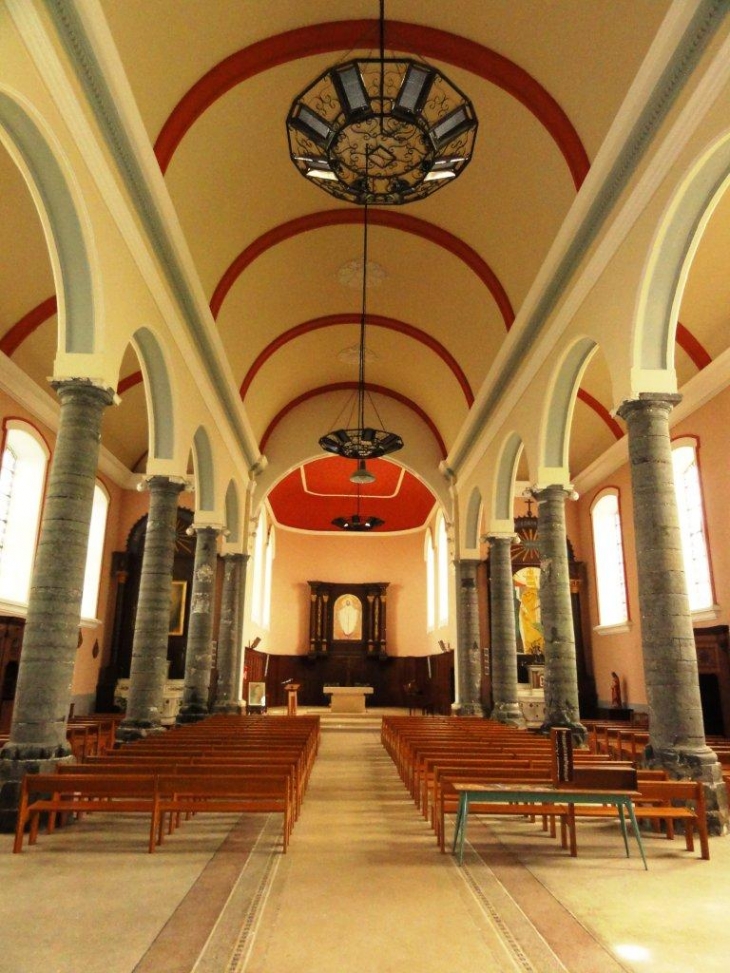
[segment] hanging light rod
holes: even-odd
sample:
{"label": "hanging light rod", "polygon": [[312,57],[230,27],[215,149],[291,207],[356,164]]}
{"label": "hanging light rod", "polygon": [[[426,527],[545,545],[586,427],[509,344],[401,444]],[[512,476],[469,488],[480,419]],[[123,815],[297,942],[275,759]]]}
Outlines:
{"label": "hanging light rod", "polygon": [[290,157],[299,171],[314,184],[337,198],[355,203],[402,204],[427,197],[459,175],[471,159],[477,128],[477,119],[471,102],[442,72],[420,60],[385,58],[385,23],[384,0],[380,0],[380,57],[351,60],[331,66],[294,99],[287,118]]}
{"label": "hanging light rod", "polygon": [[[365,424],[365,396],[366,392],[365,379],[365,334],[367,314],[367,291],[369,204],[367,199],[364,206],[363,231],[363,259],[359,349],[358,362],[359,369],[357,395],[357,427],[339,428],[327,433],[319,439],[319,444],[323,450],[360,462],[366,460],[377,458],[391,453],[403,448],[403,440],[397,433],[386,431],[382,425],[379,429]],[[368,170],[367,151],[366,153],[366,173]],[[352,478],[359,474],[359,469]]]}

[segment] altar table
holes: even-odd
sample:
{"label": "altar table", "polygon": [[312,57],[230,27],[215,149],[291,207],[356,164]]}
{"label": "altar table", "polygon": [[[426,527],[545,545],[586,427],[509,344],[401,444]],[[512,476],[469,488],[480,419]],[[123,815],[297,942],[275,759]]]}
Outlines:
{"label": "altar table", "polygon": [[323,686],[323,692],[331,697],[330,710],[334,713],[365,713],[365,696],[373,694],[374,690],[371,686]]}

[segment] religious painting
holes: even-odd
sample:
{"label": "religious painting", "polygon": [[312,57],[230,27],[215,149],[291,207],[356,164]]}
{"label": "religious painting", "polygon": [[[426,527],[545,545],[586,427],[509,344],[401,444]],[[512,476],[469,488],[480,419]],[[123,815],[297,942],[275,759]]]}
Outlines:
{"label": "religious painting", "polygon": [[333,624],[333,640],[337,640],[362,641],[362,604],[360,599],[352,593],[346,593],[339,596],[334,603],[332,620]]}
{"label": "religious painting", "polygon": [[540,567],[522,567],[513,574],[513,586],[515,601],[517,640],[517,651],[533,655],[542,655],[544,651],[544,635],[541,621],[540,600]]}
{"label": "religious painting", "polygon": [[179,636],[184,634],[185,612],[187,585],[187,581],[173,581],[171,585],[171,592],[169,636]]}
{"label": "religious painting", "polygon": [[248,707],[263,707],[266,703],[266,683],[263,681],[251,681],[248,686]]}

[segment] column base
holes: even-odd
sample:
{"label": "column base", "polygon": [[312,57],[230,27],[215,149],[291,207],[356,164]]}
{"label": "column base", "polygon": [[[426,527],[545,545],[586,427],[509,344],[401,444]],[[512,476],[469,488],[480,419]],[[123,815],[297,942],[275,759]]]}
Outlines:
{"label": "column base", "polygon": [[[17,758],[4,756],[12,747],[6,746],[0,759],[0,833],[11,833],[15,831],[22,779],[28,773],[55,773],[58,764],[75,764],[75,758],[71,753],[44,757],[32,756]],[[16,745],[12,749],[17,752],[40,748],[22,747]]]}
{"label": "column base", "polygon": [[124,743],[167,732],[165,728],[160,723],[147,720],[132,720],[124,720],[117,729],[115,738],[117,743]]}
{"label": "column base", "polygon": [[182,725],[200,722],[209,716],[209,711],[207,707],[204,707],[199,704],[189,704],[182,707],[179,711],[175,721],[176,725]]}
{"label": "column base", "polygon": [[650,743],[645,750],[643,766],[653,769],[665,769],[671,779],[694,779],[702,782],[704,786],[707,815],[708,830],[711,835],[727,835],[730,828],[730,813],[727,790],[722,777],[722,767],[714,751],[709,747],[694,748],[668,747],[655,748]]}
{"label": "column base", "polygon": [[215,714],[238,715],[243,715],[245,712],[245,708],[242,703],[234,702],[222,702],[220,703],[216,703],[212,708],[211,712]]}
{"label": "column base", "polygon": [[586,746],[587,732],[586,727],[579,722],[575,722],[567,720],[551,719],[546,717],[546,719],[537,731],[541,734],[548,735],[553,727],[560,728],[569,728],[575,745],[582,746]]}
{"label": "column base", "polygon": [[524,728],[527,726],[527,722],[517,702],[504,702],[495,704],[490,715],[490,719],[506,725]]}
{"label": "column base", "polygon": [[462,703],[464,704],[459,704],[457,708],[452,708],[456,715],[463,716],[476,716],[483,717],[485,716],[484,707],[479,703]]}

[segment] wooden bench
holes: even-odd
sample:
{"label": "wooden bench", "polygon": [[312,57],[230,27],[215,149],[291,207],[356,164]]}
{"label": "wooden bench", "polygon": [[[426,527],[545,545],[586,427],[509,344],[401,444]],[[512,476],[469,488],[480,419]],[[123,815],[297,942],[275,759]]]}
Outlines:
{"label": "wooden bench", "polygon": [[[638,793],[634,800],[634,812],[637,819],[663,823],[667,839],[674,839],[674,822],[681,822],[684,827],[686,850],[694,851],[694,831],[699,835],[701,858],[709,861],[710,855],[705,798],[703,785],[700,781],[647,779],[639,775],[637,782]],[[601,805],[575,807],[576,818],[585,818],[616,817],[615,808]]]}
{"label": "wooden bench", "polygon": [[23,780],[13,849],[14,853],[22,852],[25,825],[29,826],[29,844],[36,844],[41,813],[49,814],[49,830],[53,831],[56,815],[61,814],[86,812],[103,813],[138,813],[150,815],[148,850],[153,852],[160,823],[160,800],[157,777],[151,774],[129,775],[77,775],[65,774],[26,774]]}
{"label": "wooden bench", "polygon": [[225,776],[196,773],[179,773],[175,774],[161,774],[158,779],[160,808],[157,838],[158,845],[163,839],[165,814],[170,814],[168,833],[172,831],[175,822],[184,814],[216,813],[220,814],[263,813],[281,813],[283,817],[283,852],[286,853],[292,826],[291,801],[288,778],[282,776],[269,778],[239,774]]}

